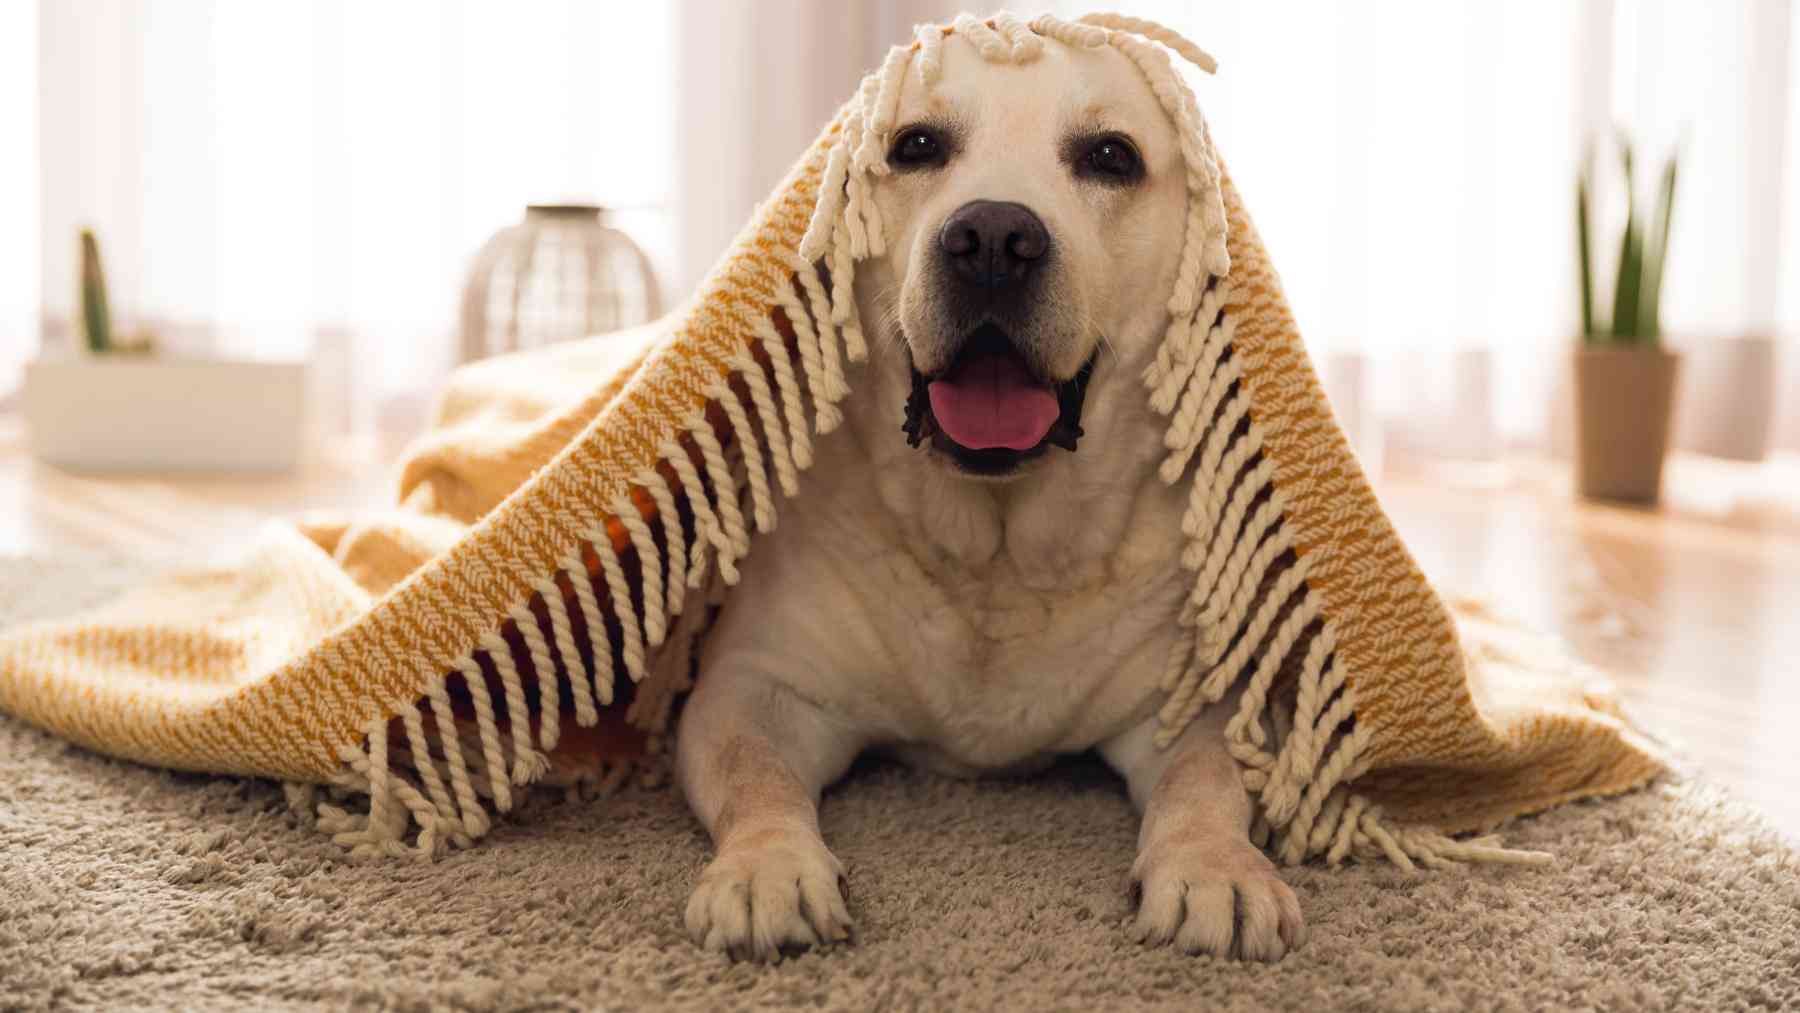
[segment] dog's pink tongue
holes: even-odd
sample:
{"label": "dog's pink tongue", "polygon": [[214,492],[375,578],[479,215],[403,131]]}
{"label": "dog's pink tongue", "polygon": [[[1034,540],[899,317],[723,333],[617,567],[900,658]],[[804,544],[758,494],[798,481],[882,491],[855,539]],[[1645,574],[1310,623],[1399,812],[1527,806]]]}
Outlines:
{"label": "dog's pink tongue", "polygon": [[1014,450],[1028,450],[1040,443],[1061,414],[1056,394],[1037,382],[1015,356],[984,355],[961,364],[945,377],[929,383],[928,392],[934,416],[946,435],[968,449],[1004,448]]}

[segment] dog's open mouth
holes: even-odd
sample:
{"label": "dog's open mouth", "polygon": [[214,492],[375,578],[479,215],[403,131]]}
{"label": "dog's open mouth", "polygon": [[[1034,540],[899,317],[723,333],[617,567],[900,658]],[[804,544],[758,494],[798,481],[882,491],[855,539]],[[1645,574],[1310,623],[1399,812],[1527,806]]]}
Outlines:
{"label": "dog's open mouth", "polygon": [[1091,358],[1072,379],[1058,384],[1039,377],[1003,330],[989,323],[975,330],[948,368],[929,378],[915,370],[904,429],[914,447],[928,438],[967,472],[1001,475],[1053,445],[1073,452],[1082,433],[1079,423],[1086,385],[1094,364]]}

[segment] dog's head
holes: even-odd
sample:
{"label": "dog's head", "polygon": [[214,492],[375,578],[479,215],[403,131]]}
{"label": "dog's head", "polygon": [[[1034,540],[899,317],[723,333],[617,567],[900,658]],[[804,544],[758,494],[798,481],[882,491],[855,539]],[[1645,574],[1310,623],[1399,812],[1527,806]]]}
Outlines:
{"label": "dog's head", "polygon": [[1169,323],[1167,304],[1182,255],[1189,195],[1180,137],[1142,72],[1118,48],[1049,45],[1030,63],[989,62],[964,38],[956,34],[943,41],[941,77],[928,87],[915,73],[905,76],[886,146],[887,174],[875,177],[872,194],[886,228],[885,254],[858,267],[857,294],[886,388],[905,390],[905,436],[959,473],[992,479],[1017,476],[1057,447],[1073,452],[1087,420],[1084,447],[1104,437],[1098,396],[1132,397],[1142,410],[1142,389],[1130,391]]}

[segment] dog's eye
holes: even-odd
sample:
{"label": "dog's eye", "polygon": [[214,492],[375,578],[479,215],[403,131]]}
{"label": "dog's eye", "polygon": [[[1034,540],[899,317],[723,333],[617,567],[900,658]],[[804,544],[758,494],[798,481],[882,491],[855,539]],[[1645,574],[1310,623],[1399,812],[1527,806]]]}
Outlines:
{"label": "dog's eye", "polygon": [[1092,143],[1076,165],[1078,173],[1110,182],[1123,183],[1134,182],[1143,175],[1143,165],[1140,157],[1131,143],[1122,137],[1114,135],[1098,138]]}
{"label": "dog's eye", "polygon": [[923,127],[913,127],[901,132],[894,142],[888,157],[890,164],[896,167],[920,167],[938,163],[943,159],[944,144],[934,131]]}

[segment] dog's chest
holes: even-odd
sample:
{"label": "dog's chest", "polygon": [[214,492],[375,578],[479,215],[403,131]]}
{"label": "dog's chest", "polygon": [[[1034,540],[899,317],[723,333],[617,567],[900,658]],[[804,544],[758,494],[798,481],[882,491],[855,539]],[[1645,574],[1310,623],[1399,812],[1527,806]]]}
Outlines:
{"label": "dog's chest", "polygon": [[[864,741],[952,773],[974,773],[1019,767],[1051,755],[1085,750],[1153,715],[1181,600],[1191,578],[1179,566],[1183,494],[1155,483],[1150,464],[1096,456],[1059,462],[1068,475],[1039,484],[1035,499],[1016,492],[1008,510],[983,507],[985,493],[908,454],[874,464],[850,441],[822,442],[817,463],[777,528],[745,562],[740,586],[708,641],[705,663],[720,677],[778,682],[829,713]],[[756,603],[755,608],[735,608],[738,598]]]}
{"label": "dog's chest", "polygon": [[909,593],[925,606],[910,618],[893,609],[885,636],[897,646],[895,677],[905,693],[912,734],[896,750],[912,759],[949,772],[970,773],[1032,765],[1053,755],[1087,749],[1140,719],[1154,695],[1171,634],[1176,588],[1168,573],[1146,570],[1059,588],[1034,587],[1002,571],[959,582],[915,585]]}

